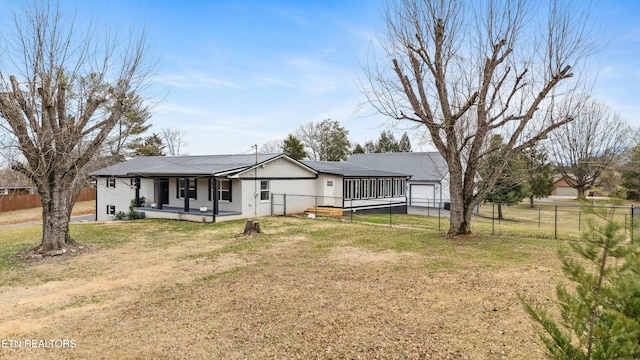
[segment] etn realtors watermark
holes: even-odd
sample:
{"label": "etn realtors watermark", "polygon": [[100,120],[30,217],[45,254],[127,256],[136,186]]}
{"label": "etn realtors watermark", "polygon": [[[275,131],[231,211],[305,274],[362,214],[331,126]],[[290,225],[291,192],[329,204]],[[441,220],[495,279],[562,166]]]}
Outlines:
{"label": "etn realtors watermark", "polygon": [[70,339],[2,339],[0,342],[0,348],[5,349],[76,349],[76,340]]}

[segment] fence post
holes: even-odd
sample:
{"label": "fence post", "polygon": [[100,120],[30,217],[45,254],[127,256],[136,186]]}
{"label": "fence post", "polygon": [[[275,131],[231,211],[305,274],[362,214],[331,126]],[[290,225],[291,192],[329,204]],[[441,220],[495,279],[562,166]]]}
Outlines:
{"label": "fence post", "polygon": [[391,228],[392,226],[392,201],[389,201],[389,220],[390,220],[389,222]]}
{"label": "fence post", "polygon": [[353,211],[354,213],[353,204],[353,199],[351,199],[350,202],[350,210],[351,208],[350,215],[350,222],[353,222]]}
{"label": "fence post", "polygon": [[[271,193],[271,201],[270,206],[271,216],[274,216],[274,206],[275,200],[274,193]],[[215,213],[215,209],[213,212]]]}
{"label": "fence post", "polygon": [[494,234],[495,226],[495,203],[492,203],[492,230],[491,234],[493,235]]}
{"label": "fence post", "polygon": [[438,229],[440,233],[441,231],[441,220],[440,211],[440,207],[438,207]]}
{"label": "fence post", "polygon": [[283,195],[283,216],[287,217],[286,216],[286,199],[287,201],[286,197],[287,197],[285,192]]}
{"label": "fence post", "polygon": [[634,241],[634,206],[632,203],[631,207],[631,211],[630,232],[630,238],[632,244]]}
{"label": "fence post", "polygon": [[578,230],[581,231],[581,210],[579,210],[578,213]]}
{"label": "fence post", "polygon": [[317,220],[318,214],[318,197],[316,194],[315,199],[315,216]]}
{"label": "fence post", "polygon": [[555,209],[554,224],[554,239],[558,240],[557,239],[557,229],[558,221],[557,223],[558,217],[558,207],[559,206],[555,205]]}

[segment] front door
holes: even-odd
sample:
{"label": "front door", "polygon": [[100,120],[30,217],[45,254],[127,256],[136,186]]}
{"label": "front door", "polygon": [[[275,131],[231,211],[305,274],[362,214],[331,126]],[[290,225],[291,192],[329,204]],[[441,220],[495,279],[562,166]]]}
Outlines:
{"label": "front door", "polygon": [[160,192],[160,203],[164,205],[168,205],[169,203],[169,179],[167,178],[162,178],[159,180]]}

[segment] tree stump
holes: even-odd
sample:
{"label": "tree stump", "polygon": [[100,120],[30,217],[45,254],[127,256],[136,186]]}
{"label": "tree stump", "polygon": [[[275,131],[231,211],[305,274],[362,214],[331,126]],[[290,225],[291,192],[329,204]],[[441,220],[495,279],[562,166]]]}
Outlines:
{"label": "tree stump", "polygon": [[245,229],[242,235],[246,235],[259,234],[261,233],[260,223],[258,221],[254,221],[250,219],[247,219],[247,221],[245,225]]}

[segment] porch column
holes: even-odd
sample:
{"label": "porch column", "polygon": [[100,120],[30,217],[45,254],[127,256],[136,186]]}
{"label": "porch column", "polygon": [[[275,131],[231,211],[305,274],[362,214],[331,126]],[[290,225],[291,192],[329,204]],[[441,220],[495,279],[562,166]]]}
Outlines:
{"label": "porch column", "polygon": [[189,212],[189,194],[189,178],[185,178],[183,179],[184,195],[184,210],[185,212]]}
{"label": "porch column", "polygon": [[219,203],[218,205],[219,197],[219,183],[218,178],[214,176],[213,181],[213,212],[214,216],[218,214],[219,212]]}
{"label": "porch column", "polygon": [[140,197],[140,189],[141,181],[139,177],[137,177],[134,179],[135,191],[135,205],[136,207],[140,207],[141,206]]}

